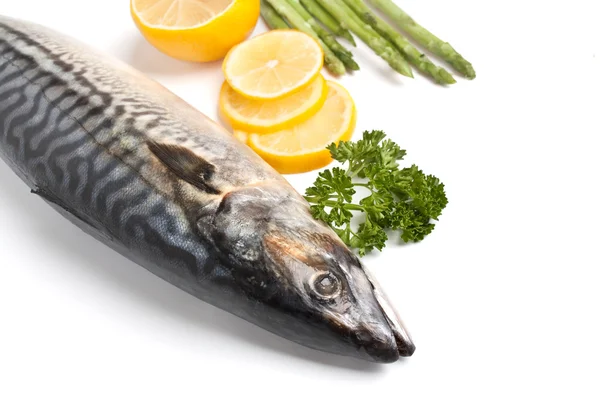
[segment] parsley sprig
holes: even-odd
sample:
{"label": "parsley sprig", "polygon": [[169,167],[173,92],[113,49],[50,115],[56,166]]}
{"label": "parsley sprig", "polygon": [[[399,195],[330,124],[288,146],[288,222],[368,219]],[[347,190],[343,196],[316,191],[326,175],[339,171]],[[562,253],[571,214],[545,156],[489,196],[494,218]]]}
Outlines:
{"label": "parsley sprig", "polygon": [[[362,139],[355,142],[332,143],[328,148],[333,158],[342,164],[345,168],[335,167],[321,172],[312,187],[307,189],[305,198],[310,203],[313,216],[329,224],[347,245],[358,250],[361,257],[376,248],[380,251],[384,248],[388,239],[388,231],[400,231],[400,237],[404,242],[419,241],[432,232],[435,226],[431,221],[437,220],[448,203],[443,184],[434,175],[426,175],[415,165],[400,169],[399,162],[407,153],[390,139],[383,140],[386,136],[382,130],[364,131]],[[353,201],[357,186],[365,188],[368,194],[357,203]],[[365,217],[356,230],[350,224],[357,211]]]}

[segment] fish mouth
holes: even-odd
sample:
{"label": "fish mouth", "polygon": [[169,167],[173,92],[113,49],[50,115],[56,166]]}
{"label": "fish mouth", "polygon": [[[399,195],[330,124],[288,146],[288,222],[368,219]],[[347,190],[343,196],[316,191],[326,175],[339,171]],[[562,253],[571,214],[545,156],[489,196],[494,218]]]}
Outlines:
{"label": "fish mouth", "polygon": [[409,357],[413,355],[416,349],[416,347],[409,333],[396,310],[386,296],[381,287],[373,275],[369,271],[363,264],[363,270],[372,286],[374,296],[384,316],[394,338],[398,357]]}
{"label": "fish mouth", "polygon": [[399,357],[409,357],[413,355],[416,349],[416,347],[411,337],[396,313],[394,314],[395,320],[391,320],[389,315],[385,311],[384,314],[389,324],[395,340],[398,353]]}

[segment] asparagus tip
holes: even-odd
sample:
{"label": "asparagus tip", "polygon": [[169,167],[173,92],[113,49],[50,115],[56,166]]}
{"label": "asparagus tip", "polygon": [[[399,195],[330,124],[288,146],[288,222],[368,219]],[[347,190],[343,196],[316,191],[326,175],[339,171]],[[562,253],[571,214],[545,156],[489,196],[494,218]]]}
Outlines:
{"label": "asparagus tip", "polygon": [[465,75],[468,79],[472,79],[471,80],[476,78],[476,74],[475,71],[472,66],[469,66],[467,69],[466,73],[465,71]]}
{"label": "asparagus tip", "polygon": [[474,79],[476,76],[476,74],[472,64],[465,59],[459,53],[451,63],[454,68],[468,79]]}
{"label": "asparagus tip", "polygon": [[410,67],[410,66],[403,67],[405,66],[403,66],[396,71],[399,72],[399,73],[410,78],[414,78],[414,76],[411,68]]}
{"label": "asparagus tip", "polygon": [[344,66],[348,69],[352,71],[355,71],[360,70],[360,66],[351,58],[347,57],[340,57],[340,58],[344,64]]}
{"label": "asparagus tip", "polygon": [[443,84],[452,84],[456,83],[456,80],[455,79],[450,73],[443,69],[440,69],[440,77]]}
{"label": "asparagus tip", "polygon": [[356,42],[354,39],[354,38],[350,32],[346,30],[344,30],[341,35],[341,37],[347,40],[352,46],[356,47]]}

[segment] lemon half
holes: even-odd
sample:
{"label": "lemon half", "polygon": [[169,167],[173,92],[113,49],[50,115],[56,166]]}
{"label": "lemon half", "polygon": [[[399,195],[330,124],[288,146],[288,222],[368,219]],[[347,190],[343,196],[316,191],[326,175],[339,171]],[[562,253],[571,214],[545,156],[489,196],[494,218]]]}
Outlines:
{"label": "lemon half", "polygon": [[134,22],[145,38],[155,47],[162,52],[170,56],[184,61],[201,62],[215,61],[224,57],[231,48],[245,40],[252,32],[258,20],[260,9],[260,0],[131,0],[130,8]]}

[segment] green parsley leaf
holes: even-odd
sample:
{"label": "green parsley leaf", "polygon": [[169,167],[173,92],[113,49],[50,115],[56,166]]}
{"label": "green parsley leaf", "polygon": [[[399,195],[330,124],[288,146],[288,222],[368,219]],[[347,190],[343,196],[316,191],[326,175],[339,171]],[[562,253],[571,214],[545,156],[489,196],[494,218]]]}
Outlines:
{"label": "green parsley leaf", "polygon": [[[358,250],[359,255],[363,256],[375,249],[381,251],[386,245],[388,238],[386,230],[397,231],[404,242],[420,241],[433,231],[435,225],[430,221],[438,219],[448,202],[443,183],[433,175],[426,175],[415,165],[400,169],[399,163],[407,153],[395,143],[387,138],[383,130],[364,131],[362,139],[355,142],[346,142],[332,143],[328,148],[333,158],[342,164],[345,168],[336,167],[321,172],[312,186],[306,190],[305,198],[311,205],[312,216],[329,224],[347,245]],[[353,201],[356,192],[355,187],[363,187],[369,193],[357,203]],[[350,227],[355,214],[363,214],[365,222],[359,224],[357,230]]]}

